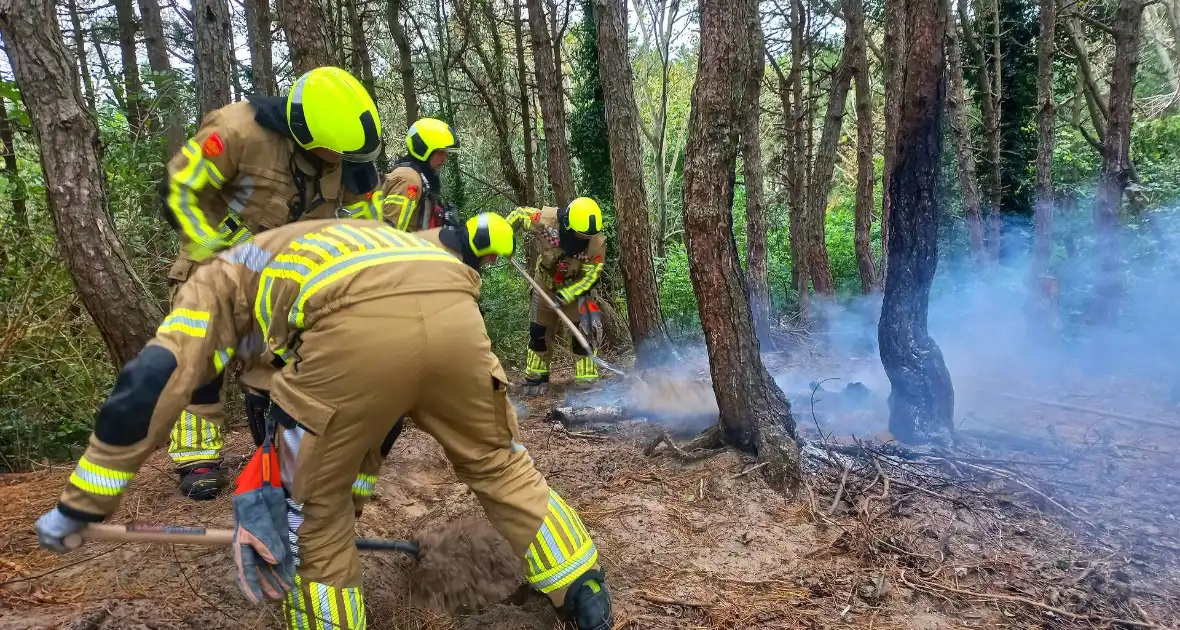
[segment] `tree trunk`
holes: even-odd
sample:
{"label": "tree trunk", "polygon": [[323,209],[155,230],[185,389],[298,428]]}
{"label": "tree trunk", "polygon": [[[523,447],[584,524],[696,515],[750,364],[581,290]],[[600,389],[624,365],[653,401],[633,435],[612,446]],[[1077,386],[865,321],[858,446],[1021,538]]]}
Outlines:
{"label": "tree trunk", "polygon": [[85,33],[82,26],[76,0],[65,0],[73,31],[74,54],[77,62],[75,68],[81,79],[87,103],[91,111],[96,110],[96,103],[95,92],[87,56],[85,42]]}
{"label": "tree trunk", "polygon": [[277,11],[279,15],[282,28],[286,36],[294,74],[299,76],[317,67],[337,65],[337,53],[333,46],[324,9],[317,0],[278,0]]}
{"label": "tree trunk", "polygon": [[227,62],[225,51],[232,48],[232,38],[229,8],[227,0],[197,0],[194,4],[195,58],[196,91],[198,98],[198,122],[207,114],[228,104],[231,100],[230,85],[230,75],[232,69]]}
{"label": "tree trunk", "polygon": [[989,206],[987,210],[984,245],[989,258],[998,258],[1000,245],[999,240],[1000,219],[999,214],[1002,203],[1002,162],[1000,154],[1000,142],[999,93],[993,90],[992,74],[988,67],[984,49],[974,33],[967,11],[967,0],[958,0],[958,12],[963,34],[963,38],[975,61],[978,71],[977,88],[980,94],[981,110],[985,132],[988,164],[990,169],[989,196]]}
{"label": "tree trunk", "polygon": [[139,6],[149,63],[152,74],[166,137],[166,149],[169,156],[173,155],[179,151],[185,140],[184,117],[176,97],[182,87],[172,69],[163,27],[161,12],[158,0],[139,0]]}
{"label": "tree trunk", "polygon": [[389,0],[387,7],[387,22],[398,53],[398,70],[401,78],[403,99],[405,105],[407,129],[419,118],[419,107],[417,99],[411,55],[411,47],[401,21],[401,16],[403,0]]}
{"label": "tree trunk", "polygon": [[270,0],[244,0],[245,16],[251,63],[252,86],[255,94],[270,96],[277,94],[277,82],[273,66],[272,49],[272,22]]}
{"label": "tree trunk", "polygon": [[18,170],[14,137],[11,121],[5,105],[4,99],[0,97],[0,142],[3,146],[4,172],[11,186],[10,200],[13,216],[13,223],[17,231],[18,240],[29,237],[31,233],[26,202],[27,196],[26,187]]}
{"label": "tree trunk", "polygon": [[805,137],[809,135],[812,116],[810,100],[804,100],[802,86],[804,36],[806,32],[806,15],[802,0],[792,0],[792,35],[791,39],[792,63],[790,74],[779,79],[787,84],[784,93],[784,113],[788,136],[786,146],[788,163],[789,233],[793,283],[797,293],[798,309],[806,320],[809,311],[811,279],[807,240],[807,192],[809,159],[807,155]]}
{"label": "tree trunk", "polygon": [[639,366],[656,364],[666,357],[670,344],[663,322],[651,248],[651,235],[644,178],[643,158],[639,135],[639,116],[635,98],[630,61],[628,53],[627,8],[625,0],[594,0],[593,11],[597,34],[598,61],[608,128],[614,202],[620,249],[620,262],[627,302],[627,320]]}
{"label": "tree trunk", "polygon": [[726,443],[777,462],[769,467],[774,484],[781,484],[798,476],[798,455],[794,442],[795,426],[788,401],[763,365],[746,294],[746,281],[740,267],[733,232],[733,219],[728,203],[732,191],[727,176],[734,169],[750,72],[757,66],[750,28],[758,19],[756,0],[701,0],[700,5],[701,41],[697,79],[692,91],[684,177],[684,210],[685,236],[691,275],[710,361],[710,372],[720,414],[721,432]]}
{"label": "tree trunk", "polygon": [[[992,258],[999,261],[1002,245],[1003,163],[1001,155],[1002,129],[1001,125],[1002,109],[1001,99],[1003,94],[1002,87],[1002,19],[998,0],[992,0],[993,23],[992,43],[993,81],[992,93],[994,100],[994,112],[993,129],[989,130],[989,150],[995,158],[991,174],[992,178],[991,204],[987,226]],[[994,144],[994,150],[990,147]]]}
{"label": "tree trunk", "polygon": [[812,284],[817,294],[830,298],[835,292],[826,245],[825,230],[826,208],[838,153],[838,145],[842,132],[842,125],[853,72],[849,56],[852,48],[846,36],[844,52],[832,74],[832,81],[819,145],[815,151],[816,157],[808,192],[806,219],[805,223],[808,263]]}
{"label": "tree trunk", "polygon": [[873,191],[875,176],[875,166],[873,156],[873,131],[871,77],[867,59],[863,4],[863,0],[844,0],[845,15],[848,26],[848,36],[846,40],[851,56],[851,63],[855,81],[855,106],[857,118],[857,185],[855,203],[855,248],[862,293],[869,294],[876,290],[876,276],[871,244],[871,230],[874,205]]}
{"label": "tree trunk", "polygon": [[537,203],[534,195],[536,179],[534,158],[536,151],[533,141],[532,132],[533,119],[527,83],[527,68],[524,52],[522,0],[514,0],[514,6],[515,12],[514,29],[517,70],[518,93],[524,150],[525,180],[525,197],[521,201],[527,206],[533,206]]}
{"label": "tree trunk", "polygon": [[944,0],[906,0],[906,24],[905,71],[898,123],[897,160],[890,185],[891,205],[891,243],[879,330],[880,357],[891,384],[889,429],[895,439],[908,443],[947,443],[953,434],[953,386],[940,349],[928,332],[927,322],[930,290],[937,266],[938,226],[942,215],[937,192],[942,146],[942,118],[945,78],[944,42],[947,12]]}
{"label": "tree trunk", "polygon": [[554,47],[541,5],[541,0],[527,0],[534,64],[541,106],[543,126],[546,140],[548,179],[558,207],[566,207],[575,197],[568,141],[566,135],[567,127],[561,78],[556,69]]}
{"label": "tree trunk", "polygon": [[[348,18],[352,52],[351,64],[354,76],[358,78],[372,99],[378,100],[371,56],[365,31],[366,20],[364,19],[363,6],[358,6],[361,0],[348,0]],[[384,141],[382,142],[378,159],[378,163],[383,171],[388,163]]]}
{"label": "tree trunk", "polygon": [[1036,224],[1033,263],[1033,279],[1035,286],[1044,285],[1040,280],[1048,274],[1052,242],[1052,230],[1054,198],[1052,180],[1052,162],[1053,156],[1055,113],[1053,99],[1053,59],[1055,51],[1056,0],[1040,0],[1040,32],[1038,40],[1038,79],[1037,84],[1039,109],[1037,123],[1038,142],[1037,147],[1035,193],[1036,200],[1035,219]]}
{"label": "tree trunk", "polygon": [[1129,179],[1130,167],[1129,151],[1134,99],[1134,79],[1138,62],[1142,15],[1144,8],[1143,0],[1120,0],[1113,24],[1115,49],[1111,70],[1109,94],[1109,115],[1106,126],[1103,158],[1095,199],[1095,221],[1101,242],[1098,315],[1104,319],[1113,316],[1122,290],[1120,251],[1118,240],[1119,213],[1122,197]]}
{"label": "tree trunk", "polygon": [[106,207],[105,179],[100,152],[101,148],[97,127],[86,109],[76,83],[60,79],[70,76],[72,63],[57,34],[52,4],[41,0],[0,0],[0,32],[40,149],[48,208],[54,220],[57,242],[81,300],[93,318],[117,366],[132,358],[153,335],[162,315],[131,266]]}
{"label": "tree trunk", "polygon": [[[769,343],[771,298],[769,289],[767,240],[768,232],[768,219],[765,201],[762,158],[760,119],[761,108],[760,101],[762,83],[765,73],[765,44],[760,22],[756,21],[749,26],[753,51],[752,69],[744,87],[744,110],[740,119],[741,149],[746,195],[747,245],[746,277],[748,285],[748,295],[754,327],[760,343]],[[662,180],[663,172],[657,170],[657,176]],[[662,137],[666,129],[666,123],[660,131]]]}
{"label": "tree trunk", "polygon": [[123,75],[127,119],[132,133],[137,136],[143,135],[146,129],[146,101],[144,97],[142,81],[140,76],[136,46],[136,23],[132,0],[114,0]]}
{"label": "tree trunk", "polygon": [[948,61],[948,89],[947,108],[951,118],[951,125],[957,148],[957,174],[962,196],[971,252],[976,262],[982,264],[986,259],[979,187],[973,145],[967,113],[967,105],[957,23],[948,10],[948,22],[946,30],[946,54]]}
{"label": "tree trunk", "polygon": [[880,275],[883,284],[887,276],[888,267],[892,202],[891,185],[893,173],[896,167],[898,123],[906,58],[907,34],[905,30],[907,5],[906,0],[884,0],[884,115],[883,168],[883,198],[881,216],[882,257]]}
{"label": "tree trunk", "polygon": [[89,32],[91,37],[91,42],[95,49],[103,75],[113,98],[119,108],[125,111],[127,110],[124,95],[124,89],[121,82],[116,75],[107,57],[103,47],[103,43],[99,38],[98,31],[92,28]]}

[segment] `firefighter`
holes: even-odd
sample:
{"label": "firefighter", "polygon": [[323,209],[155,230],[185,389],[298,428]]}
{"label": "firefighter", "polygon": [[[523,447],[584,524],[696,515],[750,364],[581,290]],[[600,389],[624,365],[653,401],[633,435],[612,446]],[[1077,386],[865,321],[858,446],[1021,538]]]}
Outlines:
{"label": "firefighter", "polygon": [[[507,219],[514,227],[528,229],[538,239],[541,250],[534,277],[539,284],[550,292],[572,322],[578,324],[584,318],[597,318],[598,308],[591,292],[598,280],[604,265],[605,249],[604,223],[601,209],[593,199],[581,196],[564,208],[545,207],[541,209],[524,207],[516,208]],[[541,296],[534,294],[531,302],[529,336],[526,360],[526,379],[521,392],[530,395],[543,393],[549,381],[549,366],[552,348],[559,324],[557,316],[547,305]],[[598,381],[599,375],[593,358],[579,343],[572,343],[572,350],[575,355],[575,383],[585,385]]]}
{"label": "firefighter", "polygon": [[[65,538],[114,513],[126,488],[192,394],[235,354],[246,363],[273,362],[280,367],[273,380],[266,439],[239,479],[233,505],[239,585],[250,600],[281,599],[288,628],[366,628],[361,567],[356,547],[351,493],[365,455],[386,436],[396,418],[406,412],[442,446],[459,479],[472,488],[490,520],[520,558],[528,580],[583,630],[608,630],[612,626],[610,598],[598,560],[598,552],[578,514],[548,486],[521,442],[515,413],[507,398],[505,373],[494,354],[476,304],[480,276],[454,256],[424,240],[375,221],[310,221],[276,228],[223,253],[198,269],[177,294],[174,308],[145,349],[125,366],[96,420],[95,431],[55,507],[39,518],[35,527],[41,546],[64,552]],[[485,252],[504,246],[493,241]]]}
{"label": "firefighter", "polygon": [[408,131],[406,139],[407,154],[399,158],[393,169],[384,179],[382,194],[382,212],[384,220],[397,229],[412,232],[440,227],[445,224],[458,225],[456,212],[452,206],[443,206],[441,200],[441,172],[451,153],[459,150],[458,137],[447,123],[434,118],[424,118],[415,122]]}
{"label": "firefighter", "polygon": [[[247,101],[230,104],[205,116],[199,131],[168,164],[167,216],[180,233],[182,251],[168,276],[175,292],[197,268],[217,252],[269,229],[302,219],[331,218],[340,210],[360,218],[376,218],[380,193],[373,195],[379,182],[374,161],[381,147],[381,129],[377,109],[365,89],[355,78],[340,68],[319,67],[299,77],[286,97],[249,96]],[[221,378],[196,392],[171,432],[169,452],[180,479],[180,493],[198,500],[213,499],[219,491],[224,410],[221,398]],[[256,441],[268,402],[263,393],[271,374],[264,368],[242,376],[246,409]]]}

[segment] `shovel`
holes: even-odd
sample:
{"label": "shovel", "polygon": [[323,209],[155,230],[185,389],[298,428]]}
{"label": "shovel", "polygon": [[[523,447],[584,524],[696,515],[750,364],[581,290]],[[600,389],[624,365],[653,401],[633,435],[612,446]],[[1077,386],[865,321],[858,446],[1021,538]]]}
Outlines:
{"label": "shovel", "polygon": [[[102,524],[91,524],[79,532],[68,536],[64,540],[64,546],[69,549],[76,549],[86,540],[124,542],[145,542],[175,544],[187,544],[207,546],[231,546],[233,541],[233,529],[208,529],[201,527],[193,527],[170,525],[145,525],[132,523],[124,525]],[[397,551],[416,557],[419,553],[419,546],[414,542],[403,540],[357,537],[356,545],[359,550]]]}

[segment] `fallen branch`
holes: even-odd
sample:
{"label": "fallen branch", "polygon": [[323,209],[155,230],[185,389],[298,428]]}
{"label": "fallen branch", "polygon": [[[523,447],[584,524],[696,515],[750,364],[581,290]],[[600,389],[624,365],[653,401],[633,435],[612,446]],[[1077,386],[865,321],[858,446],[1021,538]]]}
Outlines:
{"label": "fallen branch", "polygon": [[767,465],[770,462],[763,462],[754,465],[730,477],[731,480],[735,480],[739,478],[749,474]]}
{"label": "fallen branch", "polygon": [[996,392],[1002,397],[1054,407],[1066,410],[1103,416],[1114,419],[1151,426],[1180,431],[1180,424],[1159,421],[1102,410],[1053,401],[1033,398],[999,392]]}
{"label": "fallen branch", "polygon": [[1024,604],[1075,620],[1083,620],[1102,623],[1115,624],[1158,630],[1168,630],[1156,624],[1116,618],[1074,613],[1023,597],[999,594],[983,593],[964,590],[948,586],[935,582],[929,582],[918,578],[917,584],[906,579],[904,569],[900,573],[901,581],[909,587],[919,589],[935,589],[967,597],[995,601],[1005,601]]}
{"label": "fallen branch", "polygon": [[828,510],[827,515],[832,517],[843,495],[850,471],[850,467],[845,464],[839,486],[832,503]]}
{"label": "fallen branch", "polygon": [[663,605],[681,606],[691,608],[707,608],[711,605],[703,602],[679,600],[646,592],[637,593],[640,598],[652,603]]}
{"label": "fallen branch", "polygon": [[969,464],[965,463],[964,465],[970,468],[994,475],[1015,483],[1025,488],[1039,496],[1058,509],[1085,525],[1093,529],[1098,529],[1095,525],[1080,516],[1046,494],[1020,479],[1000,470],[974,464]]}

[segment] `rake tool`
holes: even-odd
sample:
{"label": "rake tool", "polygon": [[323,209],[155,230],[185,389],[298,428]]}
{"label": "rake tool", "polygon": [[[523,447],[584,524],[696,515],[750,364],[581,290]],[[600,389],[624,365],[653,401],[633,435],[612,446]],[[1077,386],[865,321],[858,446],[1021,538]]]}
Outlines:
{"label": "rake tool", "polygon": [[[231,546],[233,541],[233,530],[169,525],[145,525],[132,523],[124,525],[102,524],[91,524],[80,532],[67,536],[64,540],[64,546],[69,549],[75,549],[85,541],[144,542],[174,544],[186,544],[206,546]],[[418,557],[420,550],[418,544],[405,540],[358,537],[356,543],[358,550],[395,551]]]}

